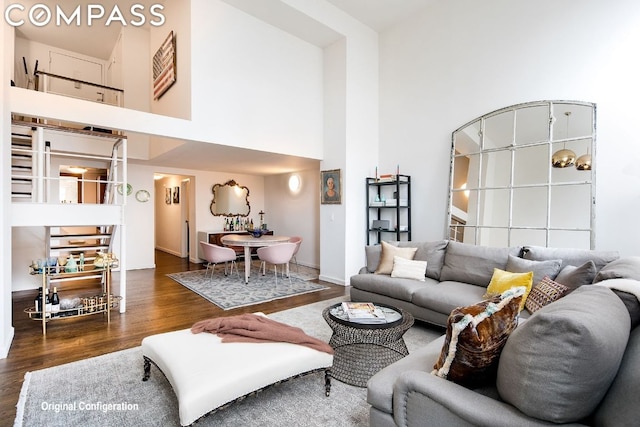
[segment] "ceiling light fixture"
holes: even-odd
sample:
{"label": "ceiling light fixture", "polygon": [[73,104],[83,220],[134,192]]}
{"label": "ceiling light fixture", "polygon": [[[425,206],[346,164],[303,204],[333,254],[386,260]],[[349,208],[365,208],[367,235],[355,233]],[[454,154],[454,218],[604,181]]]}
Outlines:
{"label": "ceiling light fixture", "polygon": [[68,167],[68,171],[74,174],[83,174],[87,172],[87,170],[86,168],[78,167]]}
{"label": "ceiling light fixture", "polygon": [[587,148],[587,153],[577,158],[575,165],[576,169],[579,170],[583,171],[587,171],[592,169],[592,157],[589,152],[589,148]]}
{"label": "ceiling light fixture", "polygon": [[[563,168],[575,165],[576,159],[576,154],[572,150],[566,149],[566,142],[565,142],[562,149],[556,152],[552,156],[552,166],[555,168]],[[564,113],[567,118],[566,133],[567,140],[569,136],[569,119],[571,114],[570,110]]]}

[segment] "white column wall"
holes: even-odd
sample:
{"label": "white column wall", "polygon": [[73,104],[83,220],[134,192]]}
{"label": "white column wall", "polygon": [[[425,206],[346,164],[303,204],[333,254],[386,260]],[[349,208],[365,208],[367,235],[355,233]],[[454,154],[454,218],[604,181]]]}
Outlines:
{"label": "white column wall", "polygon": [[[7,357],[15,330],[12,326],[12,300],[11,295],[12,277],[12,268],[7,256],[11,251],[11,223],[7,220],[10,216],[11,185],[0,185],[0,253],[4,254],[5,263],[4,268],[0,269],[0,359]],[[9,82],[13,77],[12,67],[13,61],[4,60],[0,66],[0,117],[0,133],[4,142],[0,145],[0,178],[2,183],[10,183],[11,165],[11,147],[9,143],[5,143],[4,139],[11,134],[11,113],[8,93],[9,89]],[[14,28],[3,24],[0,33],[0,43],[3,47],[3,54],[13,59],[14,33]]]}

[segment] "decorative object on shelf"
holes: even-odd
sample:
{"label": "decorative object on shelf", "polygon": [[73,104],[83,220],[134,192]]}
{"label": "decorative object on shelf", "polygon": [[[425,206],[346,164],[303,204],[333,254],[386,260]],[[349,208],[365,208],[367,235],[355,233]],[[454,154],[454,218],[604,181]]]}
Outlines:
{"label": "decorative object on shelf", "polygon": [[144,203],[150,200],[150,193],[146,190],[138,190],[135,196],[137,201]]}
{"label": "decorative object on shelf", "polygon": [[[126,184],[126,194],[127,196],[131,194],[133,189],[131,185],[130,184]],[[123,193],[123,184],[118,184],[117,189],[118,193],[122,195]]]}
{"label": "decorative object on shelf", "polygon": [[171,204],[172,202],[172,191],[171,187],[166,187],[165,190],[165,203],[167,204]]}
{"label": "decorative object on shelf", "polygon": [[173,188],[173,204],[179,204],[180,202],[180,188],[181,187],[177,186]]}
{"label": "decorative object on shelf", "polygon": [[338,169],[321,171],[321,177],[320,181],[321,189],[321,204],[341,204],[341,170]]}
{"label": "decorative object on shelf", "polygon": [[116,266],[118,260],[113,253],[108,253],[98,252],[94,259],[94,266],[98,268],[103,268],[107,266],[111,266],[112,267]]}
{"label": "decorative object on shelf", "polygon": [[[576,159],[576,154],[572,150],[566,149],[566,142],[562,149],[556,152],[552,156],[552,166],[555,168],[563,168],[575,165]],[[566,138],[570,137],[569,136],[569,120],[571,113],[569,110],[564,113],[567,118],[566,133]]]}
{"label": "decorative object on shelf", "polygon": [[65,267],[65,272],[69,273],[70,272],[77,272],[78,270],[77,264],[74,258],[73,259],[73,255],[69,255],[69,257]]}
{"label": "decorative object on shelf", "polygon": [[171,31],[160,47],[153,56],[153,94],[154,100],[158,100],[176,81],[177,74],[176,51],[176,40],[173,31]]}

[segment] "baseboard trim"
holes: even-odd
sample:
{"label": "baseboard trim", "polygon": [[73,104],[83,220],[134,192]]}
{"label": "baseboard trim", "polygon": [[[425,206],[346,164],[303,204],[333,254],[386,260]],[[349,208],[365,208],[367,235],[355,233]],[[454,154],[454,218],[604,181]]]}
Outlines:
{"label": "baseboard trim", "polygon": [[0,347],[0,359],[4,359],[7,358],[14,336],[15,331],[13,327],[10,327],[8,337],[7,335],[7,339]]}
{"label": "baseboard trim", "polygon": [[347,287],[346,286],[345,281],[337,278],[326,276],[325,276],[321,274],[319,277],[319,280],[335,284],[343,286]]}

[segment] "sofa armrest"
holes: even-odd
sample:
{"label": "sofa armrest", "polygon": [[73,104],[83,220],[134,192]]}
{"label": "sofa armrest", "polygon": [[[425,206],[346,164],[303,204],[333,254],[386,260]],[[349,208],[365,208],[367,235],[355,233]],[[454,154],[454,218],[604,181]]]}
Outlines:
{"label": "sofa armrest", "polygon": [[515,426],[554,426],[558,425],[529,417],[507,403],[497,400],[426,372],[418,371],[406,371],[400,375],[394,385],[393,398],[393,414],[396,425],[401,426],[443,426],[447,425],[466,426],[508,427]]}

